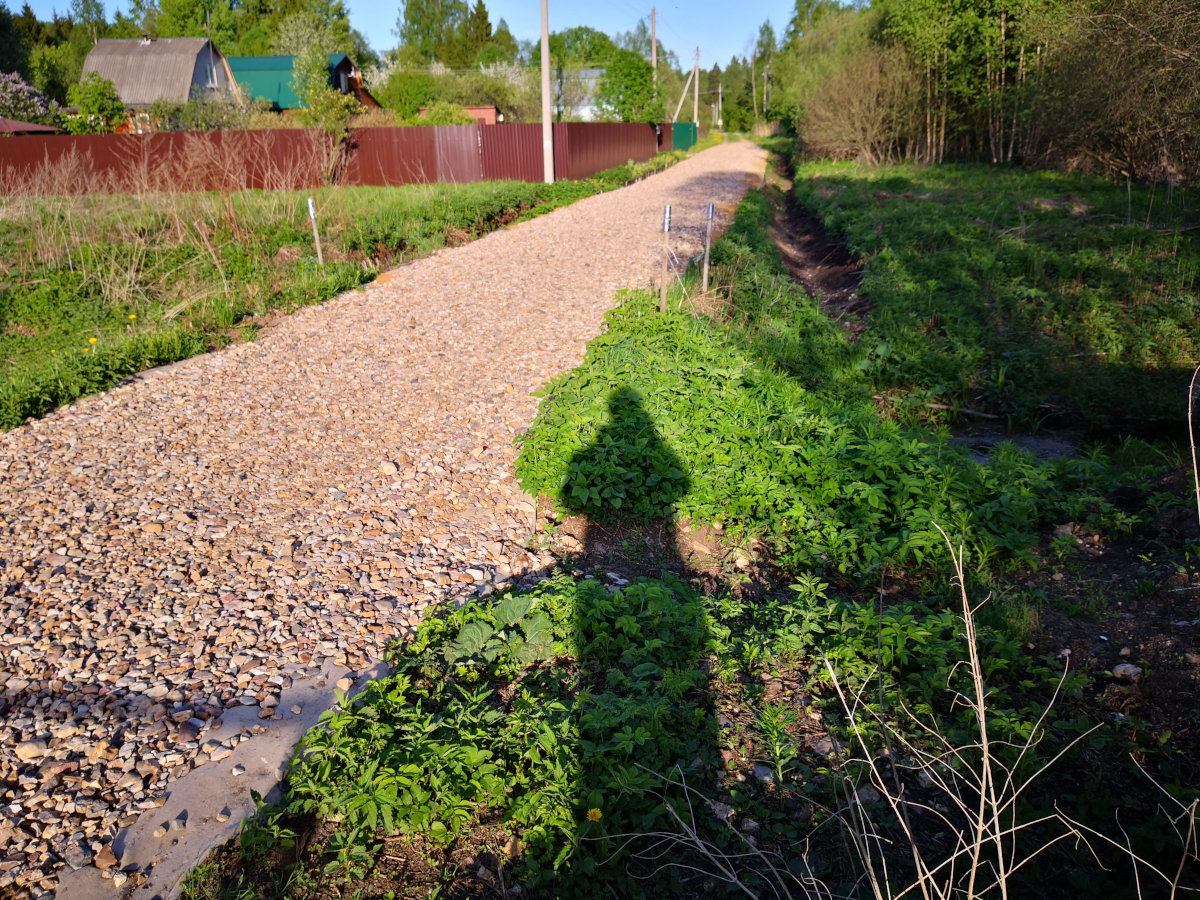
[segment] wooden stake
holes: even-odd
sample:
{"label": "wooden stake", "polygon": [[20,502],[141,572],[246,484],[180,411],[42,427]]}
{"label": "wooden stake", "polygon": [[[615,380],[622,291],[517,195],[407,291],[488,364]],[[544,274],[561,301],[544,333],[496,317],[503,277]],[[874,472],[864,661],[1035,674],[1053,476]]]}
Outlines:
{"label": "wooden stake", "polygon": [[708,287],[712,223],[714,215],[714,204],[710,202],[707,206],[707,215],[705,245],[705,250],[702,273],[702,293],[707,293]]}
{"label": "wooden stake", "polygon": [[317,223],[315,205],[312,197],[308,197],[308,209],[311,222],[319,266],[323,269],[323,256]]}
{"label": "wooden stake", "polygon": [[669,244],[669,238],[671,214],[671,205],[666,205],[664,210],[663,227],[664,239],[662,269],[660,284],[660,314],[666,314],[666,299],[668,272]]}

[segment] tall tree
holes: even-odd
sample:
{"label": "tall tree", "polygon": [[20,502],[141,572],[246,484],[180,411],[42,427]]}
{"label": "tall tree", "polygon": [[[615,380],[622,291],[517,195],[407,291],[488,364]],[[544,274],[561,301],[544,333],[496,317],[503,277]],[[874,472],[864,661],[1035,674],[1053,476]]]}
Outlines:
{"label": "tall tree", "polygon": [[442,58],[447,47],[452,44],[460,24],[466,18],[468,10],[465,0],[405,0],[396,24],[396,32],[402,43],[415,52],[421,60],[428,62]]}
{"label": "tall tree", "polygon": [[602,113],[625,122],[661,122],[665,117],[662,101],[655,94],[651,64],[636,52],[628,49],[618,49],[613,54],[600,81],[597,97],[597,106]]}
{"label": "tall tree", "polygon": [[29,48],[24,39],[16,19],[2,0],[0,0],[0,73],[25,72],[28,59]]}

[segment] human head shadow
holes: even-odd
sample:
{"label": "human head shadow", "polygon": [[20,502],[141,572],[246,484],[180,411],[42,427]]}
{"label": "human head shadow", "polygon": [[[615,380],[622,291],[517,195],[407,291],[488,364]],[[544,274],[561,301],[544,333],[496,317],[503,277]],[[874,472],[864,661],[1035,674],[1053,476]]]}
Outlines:
{"label": "human head shadow", "polygon": [[[691,488],[685,465],[663,437],[637,391],[625,385],[614,387],[607,399],[607,419],[572,457],[559,496],[568,511],[587,518],[582,569],[601,576],[581,579],[574,589],[571,640],[581,682],[577,698],[579,770],[570,792],[575,811],[574,849],[551,883],[540,886],[534,896],[560,895],[567,890],[578,896],[674,892],[695,876],[658,858],[664,837],[650,838],[644,833],[666,822],[665,805],[687,812],[689,789],[709,790],[721,759],[707,659],[712,645],[703,597],[688,584],[692,574],[676,547],[675,507]],[[617,578],[621,556],[638,555],[636,571]],[[674,857],[690,860],[681,832]],[[546,855],[549,846],[533,852]]]}
{"label": "human head shadow", "polygon": [[683,462],[660,434],[636,389],[619,385],[608,396],[608,421],[600,427],[592,440],[573,454],[559,495],[566,510],[587,519],[583,541],[585,558],[596,562],[613,551],[612,538],[632,525],[643,545],[627,549],[652,553],[661,570],[686,576],[687,568],[677,550],[674,531],[675,504],[691,489]]}

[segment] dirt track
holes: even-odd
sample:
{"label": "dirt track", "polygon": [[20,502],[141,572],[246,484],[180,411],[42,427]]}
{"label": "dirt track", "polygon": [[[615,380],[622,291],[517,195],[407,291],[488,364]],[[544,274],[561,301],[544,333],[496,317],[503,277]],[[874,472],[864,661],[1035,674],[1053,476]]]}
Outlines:
{"label": "dirt track", "polygon": [[760,182],[766,155],[751,143],[724,144],[630,188],[600,196],[394,271],[369,288],[287,317],[260,340],[148,373],[0,437],[0,704],[0,895],[53,892],[61,866],[101,868],[107,878],[123,867],[109,849],[117,833],[160,805],[172,782],[201,764],[217,768],[250,732],[219,726],[225,710],[251,706],[265,725],[293,713],[277,706],[280,692],[332,664],[362,672],[433,603],[502,588],[545,563],[525,548],[534,511],[512,478],[513,442],[537,410],[532,393],[552,375],[576,364],[618,289],[645,285],[658,274],[663,204],[673,205],[673,250],[682,259],[695,252],[703,235],[704,205],[714,200],[725,219],[746,187]]}

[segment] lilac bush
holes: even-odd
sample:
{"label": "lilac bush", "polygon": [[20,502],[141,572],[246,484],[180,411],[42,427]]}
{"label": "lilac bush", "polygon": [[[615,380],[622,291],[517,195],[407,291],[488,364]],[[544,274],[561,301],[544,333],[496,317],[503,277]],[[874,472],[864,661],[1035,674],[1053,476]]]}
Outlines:
{"label": "lilac bush", "polygon": [[58,126],[61,125],[62,116],[61,109],[55,101],[47,99],[43,93],[23,81],[16,72],[6,74],[0,72],[0,116],[27,122]]}

